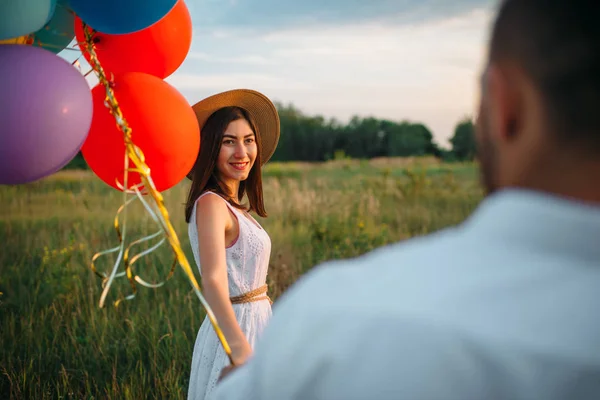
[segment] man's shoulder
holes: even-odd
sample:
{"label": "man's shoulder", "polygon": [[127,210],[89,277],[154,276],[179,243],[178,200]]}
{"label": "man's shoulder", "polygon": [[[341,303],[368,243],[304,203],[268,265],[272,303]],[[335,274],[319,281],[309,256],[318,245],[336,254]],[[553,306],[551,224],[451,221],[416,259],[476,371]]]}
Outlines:
{"label": "man's shoulder", "polygon": [[[428,271],[427,265],[433,265],[435,254],[457,244],[460,234],[452,230],[446,230],[435,234],[383,247],[359,257],[347,260],[335,260],[319,265],[305,275],[276,302],[272,319],[256,349],[257,363],[262,378],[255,377],[267,393],[277,393],[280,398],[327,398],[332,392],[345,399],[364,398],[397,398],[406,397],[439,398],[442,389],[422,383],[431,376],[438,381],[449,375],[442,366],[452,365],[455,357],[446,350],[459,346],[460,338],[453,326],[446,321],[436,319],[435,311],[440,300],[436,293],[439,287]],[[294,360],[291,367],[282,370],[280,363],[282,359]]]}
{"label": "man's shoulder", "polygon": [[448,256],[450,252],[463,253],[461,247],[464,242],[460,228],[449,228],[433,234],[387,245],[355,258],[328,261],[316,266],[302,276],[281,298],[275,308],[291,306],[324,313],[339,313],[344,308],[351,310],[363,304],[372,305],[379,302],[389,302],[392,296],[405,295],[408,293],[395,293],[395,288],[408,283],[409,281],[430,280],[430,271],[439,268],[447,269],[452,262],[447,259],[446,264],[440,263],[440,256]]}
{"label": "man's shoulder", "polygon": [[299,282],[301,286],[306,286],[324,284],[334,279],[341,279],[360,276],[371,278],[378,274],[388,272],[400,272],[404,274],[412,270],[419,270],[426,263],[434,259],[438,255],[456,251],[462,244],[467,245],[463,238],[462,230],[457,227],[447,229],[425,236],[417,237],[383,246],[357,257],[347,259],[329,260],[318,265],[305,274]]}

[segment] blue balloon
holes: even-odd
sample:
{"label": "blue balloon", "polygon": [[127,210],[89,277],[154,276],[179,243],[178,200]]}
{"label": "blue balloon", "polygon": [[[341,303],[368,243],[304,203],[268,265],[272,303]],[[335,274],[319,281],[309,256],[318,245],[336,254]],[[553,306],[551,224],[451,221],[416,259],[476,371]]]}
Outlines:
{"label": "blue balloon", "polygon": [[33,35],[33,45],[44,48],[55,53],[59,53],[69,45],[75,36],[74,31],[74,15],[67,6],[66,0],[58,0],[55,12],[50,21],[40,30]]}
{"label": "blue balloon", "polygon": [[42,28],[52,17],[54,13],[56,5],[56,0],[2,0],[0,3],[0,40],[10,39],[15,38],[33,33]]}
{"label": "blue balloon", "polygon": [[154,24],[164,17],[175,5],[178,0],[69,0],[69,4],[72,10],[87,24],[92,28],[100,32],[108,34],[126,34],[142,30]]}

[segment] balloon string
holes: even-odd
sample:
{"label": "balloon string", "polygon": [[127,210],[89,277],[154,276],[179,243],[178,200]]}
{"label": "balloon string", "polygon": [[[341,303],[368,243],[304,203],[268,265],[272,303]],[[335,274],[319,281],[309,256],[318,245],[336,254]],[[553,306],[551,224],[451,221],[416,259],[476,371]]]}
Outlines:
{"label": "balloon string", "polygon": [[0,44],[12,44],[29,45],[33,44],[33,36],[31,35],[25,35],[14,38],[0,40]]}
{"label": "balloon string", "polygon": [[44,48],[50,48],[60,50],[74,50],[67,47],[57,45],[44,42],[34,37],[27,43],[29,44]]}
{"label": "balloon string", "polygon": [[[198,282],[184,253],[177,235],[171,223],[162,195],[156,188],[152,178],[150,169],[146,162],[142,150],[133,143],[131,137],[131,130],[121,111],[113,90],[113,84],[108,79],[96,55],[92,32],[84,22],[82,22],[85,39],[85,46],[90,58],[90,64],[94,70],[100,82],[104,86],[106,93],[105,105],[114,117],[119,128],[123,133],[125,148],[124,189],[126,189],[129,172],[138,172],[145,191],[153,201],[152,205],[158,213],[150,213],[156,220],[175,254],[175,260],[181,267],[188,278],[208,317],[231,363],[234,364],[230,347],[216,319],[212,310],[202,294]],[[115,225],[121,240],[125,235],[125,226],[123,226],[123,236],[118,229],[118,216],[131,202],[126,196],[131,191],[123,190],[124,196],[124,201],[115,218]],[[147,283],[140,278],[136,279],[131,272],[131,266],[138,259],[134,257],[126,263],[126,273],[135,291],[135,281]],[[119,263],[121,257],[128,257],[123,240],[118,247],[112,248],[112,252],[119,252],[115,266]],[[101,298],[100,308],[102,307],[105,296],[111,283],[117,275],[115,267],[112,272]],[[130,159],[135,164],[135,169],[130,169],[126,166]],[[139,188],[134,188],[138,199],[142,198]],[[145,240],[149,240],[149,236],[136,242],[130,246]],[[172,277],[173,267],[168,275]],[[94,256],[93,261],[99,257],[98,254]],[[92,270],[97,271],[92,263]],[[131,295],[125,298],[131,298]]]}

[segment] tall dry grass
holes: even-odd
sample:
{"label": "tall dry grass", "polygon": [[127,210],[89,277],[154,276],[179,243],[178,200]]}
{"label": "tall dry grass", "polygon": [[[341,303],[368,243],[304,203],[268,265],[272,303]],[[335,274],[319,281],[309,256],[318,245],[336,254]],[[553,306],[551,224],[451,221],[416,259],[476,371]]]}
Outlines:
{"label": "tall dry grass", "polygon": [[[92,254],[117,244],[112,222],[123,196],[87,172],[71,171],[60,173],[36,183],[14,187],[0,187],[0,338],[0,398],[73,399],[185,398],[193,344],[204,314],[183,273],[178,269],[172,279],[161,289],[140,288],[136,298],[115,308],[109,303],[131,291],[125,279],[118,280],[111,291],[107,308],[98,309],[101,281],[89,269]],[[271,295],[275,299],[309,268],[325,260],[358,256],[378,246],[435,231],[460,222],[468,216],[481,198],[475,171],[472,165],[447,165],[392,162],[343,162],[319,165],[273,164],[265,169],[265,197],[269,218],[259,220],[271,236],[273,244],[268,281]],[[189,260],[193,263],[182,212],[188,183],[184,182],[164,194],[171,217]],[[167,274],[172,260],[167,246],[136,263],[136,272],[151,281],[158,281]],[[128,238],[137,238],[154,232],[157,228],[139,204],[128,211]],[[106,269],[111,263],[109,257],[98,264]]]}

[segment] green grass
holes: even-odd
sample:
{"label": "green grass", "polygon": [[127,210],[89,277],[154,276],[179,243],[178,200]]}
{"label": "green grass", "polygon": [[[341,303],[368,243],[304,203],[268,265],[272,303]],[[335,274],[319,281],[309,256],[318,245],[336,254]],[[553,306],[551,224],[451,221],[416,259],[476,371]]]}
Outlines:
{"label": "green grass", "polygon": [[[139,287],[137,297],[115,308],[112,303],[120,296],[130,294],[130,288],[125,278],[117,279],[110,291],[106,307],[100,310],[101,279],[91,272],[90,262],[94,253],[115,246],[117,239],[112,223],[123,196],[87,171],[65,171],[33,184],[0,188],[0,239],[2,246],[0,257],[0,398],[73,399],[185,398],[193,346],[197,331],[204,317],[202,309],[180,267],[164,287],[157,289]],[[482,198],[474,165],[441,165],[418,160],[364,161],[344,160],[320,164],[271,164],[264,170],[265,200],[270,217],[260,221],[271,236],[273,245],[268,283],[274,300],[305,271],[324,260],[357,256],[384,244],[432,232],[463,221]],[[188,181],[164,193],[171,218],[189,260],[198,276],[189,245],[183,211]],[[135,264],[135,272],[150,281],[157,281],[168,274],[173,255],[166,245]],[[128,211],[128,238],[138,238],[156,231],[156,227],[138,203]],[[101,270],[107,270],[112,262],[110,256],[97,262]]]}

